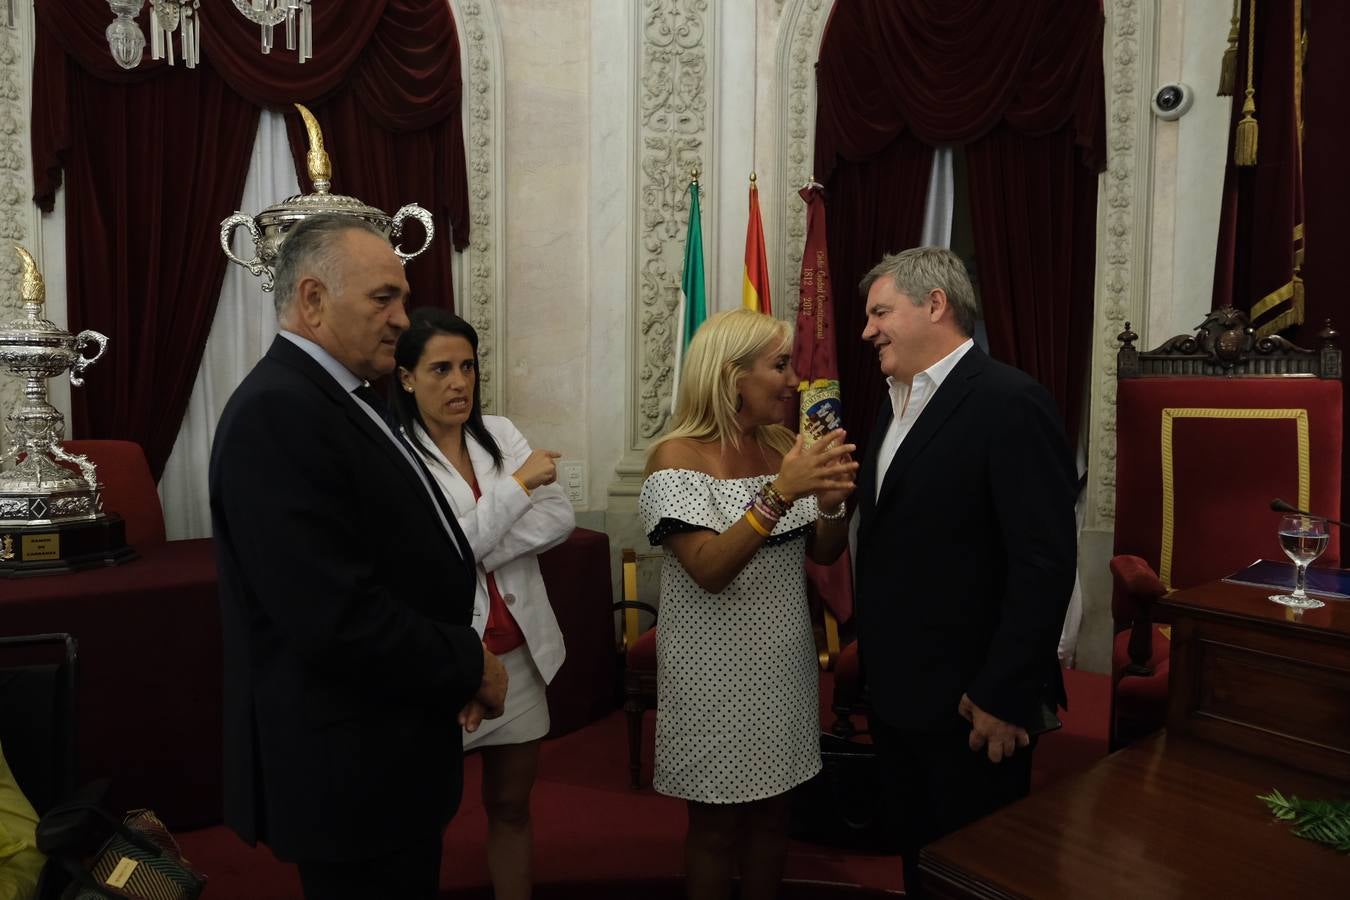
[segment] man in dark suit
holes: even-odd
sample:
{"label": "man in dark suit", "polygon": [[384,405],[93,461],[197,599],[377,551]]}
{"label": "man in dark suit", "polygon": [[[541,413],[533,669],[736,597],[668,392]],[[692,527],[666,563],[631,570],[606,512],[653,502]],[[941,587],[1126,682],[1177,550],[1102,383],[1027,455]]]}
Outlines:
{"label": "man in dark suit", "polygon": [[401,265],[384,235],[356,218],[327,215],[306,219],[290,232],[275,262],[279,336],[225,406],[215,438],[210,469],[210,493],[220,581],[224,648],[225,820],[248,842],[264,841],[283,860],[296,861],[306,898],[437,897],[442,830],[458,806],[461,788],[461,722],[472,729],[483,714],[501,714],[506,674],[470,626],[475,579],[471,549],[435,488],[382,418],[368,381],[391,372],[409,290]]}
{"label": "man in dark suit", "polygon": [[917,248],[886,257],[862,280],[868,322],[862,336],[875,347],[890,389],[858,478],[860,520],[857,541],[856,613],[860,656],[870,693],[872,729],[888,780],[888,801],[902,847],[907,891],[919,892],[918,849],[1028,792],[1036,723],[1066,699],[1056,650],[1076,570],[1075,469],[1049,392],[1025,373],[992,360],[971,341],[977,311],[970,280],[958,256],[941,248]]}

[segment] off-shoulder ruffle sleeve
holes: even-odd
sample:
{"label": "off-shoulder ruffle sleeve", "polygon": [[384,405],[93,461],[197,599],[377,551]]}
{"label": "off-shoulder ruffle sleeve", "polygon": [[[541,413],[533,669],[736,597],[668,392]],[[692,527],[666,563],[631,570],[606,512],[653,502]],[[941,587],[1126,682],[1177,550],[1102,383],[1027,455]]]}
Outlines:
{"label": "off-shoulder ruffle sleeve", "polygon": [[[659,545],[669,534],[698,530],[725,531],[744,515],[755,494],[765,482],[773,480],[773,475],[733,479],[717,479],[707,474],[685,469],[663,469],[652,473],[644,482],[639,500],[639,515],[651,545]],[[775,544],[795,538],[806,529],[813,527],[818,511],[815,498],[808,496],[798,500],[778,523],[766,543]]]}

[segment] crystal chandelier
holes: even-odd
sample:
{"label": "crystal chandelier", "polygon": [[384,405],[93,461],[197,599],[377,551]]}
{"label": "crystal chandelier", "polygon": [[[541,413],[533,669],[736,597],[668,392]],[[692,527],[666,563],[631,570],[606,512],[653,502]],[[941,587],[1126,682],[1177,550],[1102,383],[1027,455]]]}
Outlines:
{"label": "crystal chandelier", "polygon": [[297,50],[300,64],[313,57],[311,0],[233,0],[235,6],[247,19],[261,26],[261,51],[269,54],[274,44],[274,27],[285,21],[286,49]]}
{"label": "crystal chandelier", "polygon": [[150,0],[151,44],[152,60],[166,59],[169,66],[174,65],[172,34],[181,25],[181,58],[188,68],[195,68],[200,58],[200,39],[201,17],[199,12],[200,0]]}
{"label": "crystal chandelier", "polygon": [[[250,21],[261,26],[261,52],[269,54],[274,44],[274,28],[284,23],[287,50],[297,50],[299,63],[303,63],[313,56],[312,0],[233,0],[235,7]],[[151,50],[153,60],[166,59],[169,65],[175,65],[175,56],[172,38],[176,30],[180,36],[180,58],[188,68],[195,68],[200,59],[201,23],[200,0],[150,0]],[[136,20],[147,0],[107,0],[116,17],[104,32],[114,59],[123,68],[132,69],[140,65],[147,39]]]}
{"label": "crystal chandelier", "polygon": [[145,37],[135,18],[141,10],[144,0],[107,0],[116,16],[105,32],[114,59],[123,69],[134,69],[141,61],[145,45]]}

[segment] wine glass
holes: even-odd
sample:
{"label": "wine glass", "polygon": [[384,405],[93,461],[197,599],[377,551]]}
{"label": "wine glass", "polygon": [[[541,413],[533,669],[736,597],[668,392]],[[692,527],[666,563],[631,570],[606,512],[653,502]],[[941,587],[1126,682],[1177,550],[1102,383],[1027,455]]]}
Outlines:
{"label": "wine glass", "polygon": [[1271,595],[1269,600],[1298,609],[1316,609],[1325,605],[1322,601],[1305,594],[1307,566],[1322,554],[1329,541],[1327,522],[1321,518],[1302,515],[1286,515],[1281,518],[1279,528],[1279,541],[1284,552],[1296,565],[1295,588],[1291,594]]}

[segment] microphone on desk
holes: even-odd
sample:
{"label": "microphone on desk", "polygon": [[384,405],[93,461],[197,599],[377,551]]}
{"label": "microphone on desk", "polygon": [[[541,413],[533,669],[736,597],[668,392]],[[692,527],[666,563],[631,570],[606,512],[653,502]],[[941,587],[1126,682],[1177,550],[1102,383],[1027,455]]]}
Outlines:
{"label": "microphone on desk", "polygon": [[1342,521],[1319,515],[1303,510],[1298,509],[1281,499],[1277,498],[1270,501],[1270,506],[1271,510],[1282,513],[1300,515],[1321,520],[1329,523],[1344,527],[1349,527]]}

